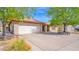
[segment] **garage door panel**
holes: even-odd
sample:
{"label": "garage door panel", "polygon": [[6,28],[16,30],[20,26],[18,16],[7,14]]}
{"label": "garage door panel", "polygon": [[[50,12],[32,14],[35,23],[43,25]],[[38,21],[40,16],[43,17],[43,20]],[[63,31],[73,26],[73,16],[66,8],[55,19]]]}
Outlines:
{"label": "garage door panel", "polygon": [[19,34],[26,34],[30,33],[39,32],[40,30],[40,26],[19,26]]}

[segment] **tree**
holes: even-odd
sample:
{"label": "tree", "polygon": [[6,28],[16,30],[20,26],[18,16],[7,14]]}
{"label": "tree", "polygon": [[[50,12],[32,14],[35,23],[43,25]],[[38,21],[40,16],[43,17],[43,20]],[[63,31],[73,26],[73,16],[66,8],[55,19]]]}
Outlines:
{"label": "tree", "polygon": [[[34,13],[36,9],[34,7],[16,7],[16,10],[19,11],[19,13],[17,17],[18,17],[18,20],[23,21],[23,18],[27,17],[28,18],[28,17],[32,17],[32,13]],[[10,31],[10,25],[11,25],[12,21],[10,21],[8,25],[9,25],[9,31]],[[10,32],[13,33],[13,32]],[[19,17],[18,16],[19,16]],[[14,18],[14,17],[13,17]],[[17,20],[17,19],[16,20]],[[13,26],[12,27],[13,27]]]}
{"label": "tree", "polygon": [[[22,20],[25,16],[25,14],[23,14],[29,11],[29,8],[25,8],[23,7],[24,8],[20,7],[16,7],[18,8],[12,7],[0,7],[0,20],[2,21],[3,27],[3,34],[2,32],[3,38],[6,34],[5,33],[6,29],[6,25],[8,22],[10,26],[11,23],[9,23],[13,20]],[[31,9],[33,10],[33,8],[30,8]],[[25,10],[26,11],[24,11],[24,10]],[[27,16],[27,15],[26,14],[26,16]]]}
{"label": "tree", "polygon": [[66,26],[69,25],[75,25],[79,24],[79,8],[75,7],[76,8],[72,7],[53,7],[55,8],[50,8],[48,12],[48,16],[49,14],[52,18],[51,22],[50,20],[52,26],[53,25],[63,25],[64,27],[64,31],[62,32],[66,32]]}

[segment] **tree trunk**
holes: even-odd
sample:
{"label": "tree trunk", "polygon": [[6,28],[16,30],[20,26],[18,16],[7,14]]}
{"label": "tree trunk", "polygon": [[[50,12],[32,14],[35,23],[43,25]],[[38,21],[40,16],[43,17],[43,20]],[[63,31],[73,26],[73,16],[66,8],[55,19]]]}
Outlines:
{"label": "tree trunk", "polygon": [[4,39],[6,35],[6,22],[4,21],[2,21],[3,28],[3,32],[2,35]]}
{"label": "tree trunk", "polygon": [[8,26],[8,30],[10,33],[10,23]]}
{"label": "tree trunk", "polygon": [[66,24],[64,22],[63,26],[64,24],[64,28],[63,32],[66,32]]}
{"label": "tree trunk", "polygon": [[11,24],[11,21],[8,25],[8,31],[11,32],[10,28]]}
{"label": "tree trunk", "polygon": [[14,22],[12,25],[12,34],[14,34]]}

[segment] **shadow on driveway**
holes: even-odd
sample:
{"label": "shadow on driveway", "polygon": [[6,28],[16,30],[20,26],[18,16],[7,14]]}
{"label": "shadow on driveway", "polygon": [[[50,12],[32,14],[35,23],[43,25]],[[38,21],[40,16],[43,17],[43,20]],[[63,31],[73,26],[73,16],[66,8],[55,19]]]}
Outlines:
{"label": "shadow on driveway", "polygon": [[44,32],[42,33],[36,33],[39,34],[51,35],[70,35],[70,33],[68,32],[57,32],[59,33],[53,32]]}

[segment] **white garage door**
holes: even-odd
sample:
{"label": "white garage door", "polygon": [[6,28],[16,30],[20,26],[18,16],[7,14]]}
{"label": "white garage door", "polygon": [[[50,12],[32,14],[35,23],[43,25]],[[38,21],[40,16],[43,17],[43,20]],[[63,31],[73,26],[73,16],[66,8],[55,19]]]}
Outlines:
{"label": "white garage door", "polygon": [[40,30],[40,26],[19,26],[19,34],[26,34],[30,33],[39,32]]}

